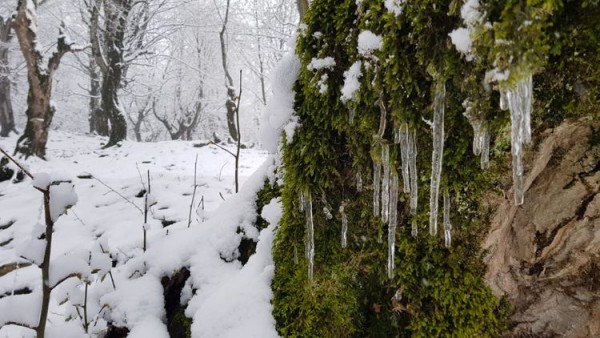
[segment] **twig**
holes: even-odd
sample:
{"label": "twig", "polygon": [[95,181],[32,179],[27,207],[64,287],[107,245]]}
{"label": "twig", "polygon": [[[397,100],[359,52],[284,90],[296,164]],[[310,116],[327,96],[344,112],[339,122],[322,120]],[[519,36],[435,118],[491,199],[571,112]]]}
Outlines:
{"label": "twig", "polygon": [[4,154],[7,158],[20,168],[26,175],[32,179],[33,179],[33,175],[26,169],[16,160],[3,149],[0,146],[0,152]]}
{"label": "twig", "polygon": [[110,190],[115,193],[124,200],[131,204],[143,214],[144,213],[142,209],[133,202],[111,187],[95,176],[89,173],[87,174],[89,174],[93,177],[92,178],[96,180]]}
{"label": "twig", "polygon": [[191,225],[191,219],[192,211],[194,204],[196,191],[198,186],[197,185],[197,169],[198,155],[196,155],[194,169],[194,188],[192,196],[192,198],[189,211],[188,224],[188,229]]}
{"label": "twig", "polygon": [[235,154],[224,147],[218,144],[211,140],[210,139],[209,144],[210,144],[214,145],[224,151],[230,154],[230,155],[234,157],[236,156]]}

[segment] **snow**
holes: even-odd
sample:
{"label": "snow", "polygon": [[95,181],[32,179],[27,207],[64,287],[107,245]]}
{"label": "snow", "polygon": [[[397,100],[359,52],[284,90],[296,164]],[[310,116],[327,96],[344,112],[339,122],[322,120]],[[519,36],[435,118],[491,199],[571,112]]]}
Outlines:
{"label": "snow", "polygon": [[267,106],[265,113],[263,114],[260,132],[261,143],[269,153],[273,154],[277,151],[282,131],[286,132],[287,141],[292,142],[295,128],[299,125],[298,118],[294,116],[294,101],[295,95],[293,91],[293,86],[298,77],[300,66],[300,62],[295,54],[289,52],[280,62],[273,72],[271,77],[273,80],[273,96]]}
{"label": "snow", "polygon": [[[41,263],[45,241],[36,239],[44,232],[42,194],[30,185],[50,187],[51,197],[55,197],[54,215],[60,214],[79,197],[77,204],[55,221],[50,273],[50,285],[73,273],[79,273],[90,281],[87,303],[91,337],[101,336],[106,327],[106,319],[129,328],[131,337],[167,337],[161,280],[185,266],[191,271],[182,299],[189,301],[185,314],[194,319],[193,337],[231,337],[238,336],[277,337],[270,301],[272,297],[270,285],[274,269],[271,256],[272,237],[281,212],[276,202],[264,208],[264,215],[272,224],[260,233],[253,225],[256,218],[255,195],[272,171],[273,161],[263,150],[243,149],[241,153],[240,180],[242,184],[240,194],[233,194],[233,162],[230,155],[214,146],[193,147],[196,142],[123,143],[121,147],[102,150],[101,145],[106,139],[79,134],[51,131],[48,147],[48,161],[31,158],[24,162],[32,173],[51,173],[34,175],[34,182],[16,184],[9,181],[0,183],[0,224],[15,219],[15,225],[0,231],[1,238],[11,238],[12,242],[0,248],[0,265],[27,261],[19,256],[24,254],[37,263]],[[0,299],[0,321],[19,320],[33,326],[38,319],[41,300],[41,274],[38,266],[29,266],[0,277],[1,294],[25,287],[35,291],[31,295],[9,296]],[[48,337],[82,337],[82,326],[74,307],[84,302],[84,285],[78,278],[70,278],[55,288],[51,298],[48,325]],[[143,188],[141,174],[151,170],[152,192],[157,202],[150,210],[148,218],[148,251],[142,252],[143,195],[137,196]],[[203,222],[193,214],[191,228],[187,227],[194,176],[194,161],[198,153],[197,202],[203,197],[208,218]],[[257,252],[244,267],[238,260],[238,246],[242,238],[238,230],[259,241]],[[279,134],[291,119],[293,98],[292,94],[286,99],[280,97],[278,107],[290,110],[273,112],[273,120],[280,119]],[[0,336],[30,336],[30,330],[11,325],[0,328]],[[7,149],[14,144],[17,136],[0,139],[0,146]],[[73,178],[71,183],[50,184],[57,176]],[[164,220],[176,222],[163,228]],[[286,81],[291,89],[294,75]],[[298,62],[291,58],[292,69]],[[288,114],[288,118],[280,117],[279,113]],[[73,316],[75,320],[68,323],[67,318]]]}
{"label": "snow", "polygon": [[52,221],[56,222],[60,216],[67,212],[67,210],[76,204],[78,199],[77,194],[75,193],[73,184],[68,182],[62,182],[57,185],[52,184],[49,188],[50,196],[50,213]]}
{"label": "snow", "polygon": [[375,34],[369,30],[365,30],[359,34],[358,39],[358,51],[360,55],[367,56],[372,54],[373,52],[381,49],[383,45],[383,40],[381,36]]}
{"label": "snow", "polygon": [[63,280],[73,275],[78,275],[83,280],[90,280],[91,271],[89,265],[82,257],[78,257],[78,255],[64,255],[51,261],[49,272],[49,284],[52,289]]}
{"label": "snow", "polygon": [[159,280],[150,275],[147,275],[133,280],[122,281],[116,291],[108,294],[101,298],[100,301],[110,307],[112,311],[109,317],[117,326],[124,327],[128,327],[130,331],[129,337],[143,337],[168,338],[169,336],[162,321],[165,316],[164,303],[162,297],[163,289]]}
{"label": "snow", "polygon": [[312,58],[311,62],[307,65],[307,69],[310,71],[317,71],[323,69],[329,69],[333,68],[336,64],[335,59],[332,57],[326,57],[324,58]]}
{"label": "snow", "polygon": [[461,9],[461,16],[464,22],[468,27],[472,27],[478,24],[483,23],[484,15],[480,11],[480,7],[479,0],[467,0]]}
{"label": "snow", "polygon": [[403,8],[404,0],[385,0],[384,4],[387,10],[393,13],[397,16],[401,15],[403,10]]}
{"label": "snow", "polygon": [[41,307],[41,296],[38,291],[33,293],[24,295],[15,295],[13,296],[0,298],[0,328],[1,328],[8,323],[14,323],[26,325],[30,327],[35,327],[39,321],[39,314]]}
{"label": "snow", "polygon": [[344,85],[341,91],[342,92],[341,101],[345,103],[356,99],[356,93],[360,88],[360,79],[362,75],[361,67],[363,62],[357,60],[348,70],[344,72]]}
{"label": "snow", "polygon": [[471,51],[472,41],[470,37],[470,33],[469,29],[465,28],[459,28],[452,31],[449,35],[453,44],[459,52],[467,56],[467,60],[472,60],[473,56],[471,55]]}

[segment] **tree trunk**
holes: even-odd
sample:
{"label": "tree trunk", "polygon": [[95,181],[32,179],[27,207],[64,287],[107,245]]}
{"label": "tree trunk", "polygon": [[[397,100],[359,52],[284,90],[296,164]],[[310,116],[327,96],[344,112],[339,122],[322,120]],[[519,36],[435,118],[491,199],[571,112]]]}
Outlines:
{"label": "tree trunk", "polygon": [[103,72],[102,95],[102,108],[110,123],[110,136],[109,141],[105,147],[110,147],[125,139],[127,134],[127,126],[125,118],[120,109],[118,98],[118,91],[120,87],[123,71],[123,56],[125,31],[127,24],[127,19],[131,8],[131,4],[129,0],[114,0],[105,2],[105,20],[107,32],[105,46],[107,47],[106,54],[108,65],[108,71]]}
{"label": "tree trunk", "polygon": [[62,56],[71,50],[71,44],[67,44],[67,39],[63,32],[63,27],[60,28],[56,51],[50,57],[45,68],[42,64],[44,59],[40,52],[37,44],[36,23],[37,16],[34,8],[29,8],[26,0],[19,0],[16,18],[14,22],[14,28],[19,42],[20,48],[26,62],[29,86],[27,116],[28,120],[24,134],[18,139],[16,151],[27,157],[32,155],[45,158],[46,147],[48,132],[54,113],[54,109],[51,105],[51,96],[53,76],[59,66]]}
{"label": "tree trunk", "polygon": [[16,132],[14,117],[11,100],[11,84],[9,76],[10,71],[8,61],[9,50],[7,44],[11,39],[12,37],[10,33],[11,29],[11,19],[7,17],[6,21],[0,16],[0,137],[7,137],[10,133],[12,131]]}
{"label": "tree trunk", "polygon": [[[92,44],[92,51],[94,58],[102,73],[101,99],[102,97],[101,109],[102,113],[109,122],[109,140],[105,147],[110,147],[125,139],[127,134],[127,125],[126,120],[120,108],[118,97],[118,92],[120,88],[123,74],[123,60],[125,31],[127,27],[127,21],[132,5],[131,0],[96,0],[91,9],[90,29]],[[99,7],[102,2],[104,6],[104,30],[99,29]],[[103,30],[103,50],[102,50],[98,33]]]}
{"label": "tree trunk", "polygon": [[103,74],[102,88],[101,92],[102,102],[102,111],[106,113],[106,117],[110,123],[110,137],[108,142],[105,147],[110,147],[115,145],[119,142],[126,138],[127,130],[126,120],[120,109],[117,94],[119,88],[121,77],[120,66],[114,65],[109,72]]}
{"label": "tree trunk", "polygon": [[238,131],[236,127],[235,114],[236,106],[235,102],[236,98],[236,92],[233,84],[233,80],[229,72],[227,61],[227,46],[225,36],[228,20],[230,5],[230,0],[227,0],[225,16],[224,16],[222,29],[220,33],[220,41],[221,49],[222,65],[225,75],[225,85],[227,90],[226,111],[226,115],[228,130],[231,137],[236,142],[238,138]]}
{"label": "tree trunk", "polygon": [[30,85],[27,102],[28,106],[26,113],[27,117],[27,122],[25,130],[18,140],[16,151],[28,157],[33,155],[44,159],[46,154],[46,145],[48,137],[48,131],[52,121],[54,113],[54,108],[50,105],[51,89],[52,85],[46,81],[39,86],[34,86]]}
{"label": "tree trunk", "polygon": [[90,78],[90,102],[89,100],[90,116],[89,120],[90,128],[90,133],[96,133],[102,136],[109,136],[109,131],[108,118],[103,112],[101,105],[101,74],[93,57],[91,57],[89,63],[88,67]]}
{"label": "tree trunk", "polygon": [[495,212],[489,232],[485,241],[487,271],[486,278],[494,293],[509,300],[513,307],[512,319],[515,325],[511,327],[509,336],[516,337],[529,336],[600,337],[600,296],[600,221],[600,146],[593,141],[600,123],[583,119],[576,121],[569,121],[541,134],[546,136],[533,153],[525,183],[526,193],[525,204],[516,207],[513,201],[491,193],[487,199]]}

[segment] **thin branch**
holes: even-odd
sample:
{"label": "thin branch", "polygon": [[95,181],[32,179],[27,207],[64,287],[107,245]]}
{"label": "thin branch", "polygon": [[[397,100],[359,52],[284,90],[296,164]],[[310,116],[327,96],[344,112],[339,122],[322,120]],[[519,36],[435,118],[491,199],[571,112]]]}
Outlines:
{"label": "thin branch", "polygon": [[191,225],[191,221],[192,209],[193,209],[196,192],[198,186],[197,183],[197,169],[198,155],[196,155],[194,169],[194,189],[193,191],[192,198],[189,211],[188,224],[188,229]]}
{"label": "thin branch", "polygon": [[0,147],[0,152],[5,155],[5,156],[22,170],[26,175],[32,179],[33,179],[33,175],[26,169],[16,160],[8,154],[5,150]]}
{"label": "thin branch", "polygon": [[109,186],[101,180],[90,173],[87,173],[92,176],[92,178],[96,180],[110,190],[115,193],[124,200],[131,204],[143,214],[143,210],[133,202],[111,187]]}

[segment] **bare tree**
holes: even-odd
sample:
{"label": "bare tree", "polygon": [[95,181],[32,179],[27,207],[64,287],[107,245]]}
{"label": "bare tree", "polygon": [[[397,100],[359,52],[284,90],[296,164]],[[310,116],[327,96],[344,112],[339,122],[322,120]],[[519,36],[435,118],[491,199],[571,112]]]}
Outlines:
{"label": "bare tree", "polygon": [[227,0],[225,10],[225,14],[222,20],[223,25],[219,35],[221,48],[222,65],[225,76],[225,85],[227,93],[227,97],[225,105],[226,107],[226,115],[228,130],[231,137],[234,141],[238,141],[239,133],[236,127],[235,115],[236,105],[235,101],[237,97],[232,77],[229,72],[227,60],[228,55],[228,51],[226,39],[226,31],[229,17],[230,7],[230,0]]}
{"label": "bare tree", "polygon": [[73,43],[64,35],[64,24],[59,30],[56,50],[45,64],[43,57],[38,47],[36,24],[37,17],[35,6],[28,6],[28,0],[18,0],[18,5],[13,27],[16,33],[21,51],[26,62],[29,87],[27,102],[27,123],[23,135],[18,139],[16,151],[27,157],[33,155],[41,158],[45,157],[48,132],[55,110],[51,103],[52,84],[53,78],[63,56],[72,50]]}
{"label": "bare tree", "polygon": [[[142,126],[146,121],[147,118],[152,110],[154,104],[151,104],[152,99],[152,95],[149,94],[140,101],[135,99],[130,102],[129,111],[127,117],[132,125],[135,137],[137,142],[143,142],[142,133]],[[133,107],[135,103],[136,108],[134,111]],[[134,117],[131,113],[135,113]]]}
{"label": "bare tree", "polygon": [[11,30],[12,28],[12,20],[10,17],[4,18],[0,15],[0,137],[7,137],[12,132],[16,133],[14,115],[11,100],[11,86],[10,71],[8,59],[9,55],[9,45],[8,45],[12,38]]}
{"label": "bare tree", "polygon": [[[118,93],[121,84],[124,68],[123,60],[125,33],[128,18],[133,4],[131,0],[91,0],[90,11],[91,16],[90,23],[92,50],[95,61],[102,73],[101,102],[101,112],[110,123],[109,140],[105,147],[112,147],[127,137],[127,124],[123,113],[120,108]],[[104,24],[101,30],[99,26],[101,6],[104,10]],[[102,33],[102,40],[100,40],[100,33]]]}

